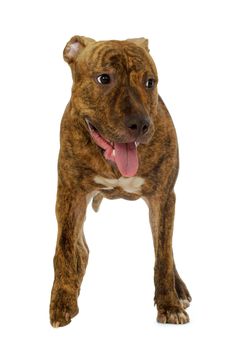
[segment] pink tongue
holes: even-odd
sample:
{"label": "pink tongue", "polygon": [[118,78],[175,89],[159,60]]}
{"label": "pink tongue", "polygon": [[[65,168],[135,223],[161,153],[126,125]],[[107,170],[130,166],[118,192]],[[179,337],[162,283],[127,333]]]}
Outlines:
{"label": "pink tongue", "polygon": [[115,161],[120,172],[124,177],[130,177],[134,176],[137,172],[138,168],[138,162],[137,151],[136,146],[134,142],[130,143],[116,143],[114,144],[115,154]]}

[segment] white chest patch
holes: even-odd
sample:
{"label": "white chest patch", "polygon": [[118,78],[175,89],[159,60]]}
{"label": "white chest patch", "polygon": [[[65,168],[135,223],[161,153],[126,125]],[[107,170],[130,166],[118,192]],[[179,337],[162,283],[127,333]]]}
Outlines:
{"label": "white chest patch", "polygon": [[121,177],[118,179],[111,179],[105,178],[101,176],[94,176],[94,181],[98,184],[105,186],[103,189],[106,190],[111,190],[115,188],[116,187],[120,187],[126,192],[131,193],[140,194],[141,187],[144,183],[145,181],[143,178],[139,177],[128,177],[130,178]]}

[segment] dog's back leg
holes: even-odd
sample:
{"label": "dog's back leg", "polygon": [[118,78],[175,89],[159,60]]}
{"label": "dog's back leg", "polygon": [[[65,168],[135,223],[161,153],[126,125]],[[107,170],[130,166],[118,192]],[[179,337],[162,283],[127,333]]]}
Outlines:
{"label": "dog's back leg", "polygon": [[100,205],[103,199],[103,195],[101,193],[97,193],[93,198],[92,203],[92,207],[95,212],[98,212]]}
{"label": "dog's back leg", "polygon": [[163,323],[173,323],[181,324],[189,322],[189,317],[184,309],[188,306],[191,299],[186,286],[179,276],[175,266],[172,247],[172,242],[173,226],[175,207],[175,193],[172,191],[161,200],[156,195],[147,197],[146,200],[149,206],[150,220],[153,237],[156,261],[155,268],[155,284],[156,290],[154,302],[157,304],[158,314],[157,321]]}

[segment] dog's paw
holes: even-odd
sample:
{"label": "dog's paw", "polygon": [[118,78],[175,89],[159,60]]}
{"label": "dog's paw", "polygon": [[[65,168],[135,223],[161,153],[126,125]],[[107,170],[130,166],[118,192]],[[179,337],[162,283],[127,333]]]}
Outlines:
{"label": "dog's paw", "polygon": [[56,328],[64,326],[70,323],[72,318],[76,315],[77,315],[79,310],[78,311],[77,300],[76,295],[65,290],[61,288],[57,289],[53,289],[52,294],[50,308],[50,321],[52,326]]}
{"label": "dog's paw", "polygon": [[189,322],[189,317],[187,313],[182,307],[174,306],[165,306],[158,309],[158,311],[157,322],[162,323],[167,324],[165,323],[174,324],[184,324]]}

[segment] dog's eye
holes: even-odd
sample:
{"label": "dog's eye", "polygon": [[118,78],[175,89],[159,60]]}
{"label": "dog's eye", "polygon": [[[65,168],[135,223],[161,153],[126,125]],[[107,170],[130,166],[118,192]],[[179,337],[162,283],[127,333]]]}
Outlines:
{"label": "dog's eye", "polygon": [[110,84],[111,80],[110,76],[107,74],[101,74],[103,75],[99,75],[97,78],[97,81],[98,83],[103,85]]}
{"label": "dog's eye", "polygon": [[155,79],[151,78],[149,78],[146,82],[145,84],[146,88],[150,89],[154,87],[155,83]]}

